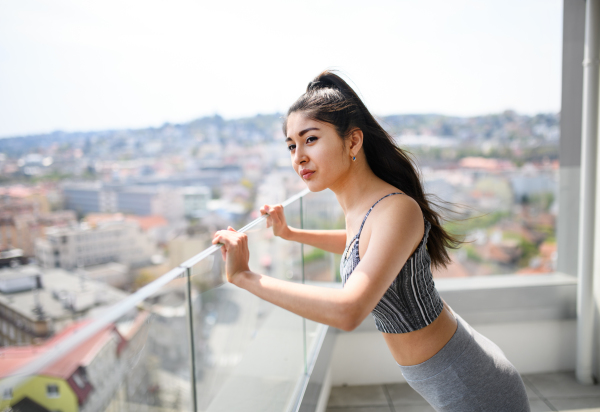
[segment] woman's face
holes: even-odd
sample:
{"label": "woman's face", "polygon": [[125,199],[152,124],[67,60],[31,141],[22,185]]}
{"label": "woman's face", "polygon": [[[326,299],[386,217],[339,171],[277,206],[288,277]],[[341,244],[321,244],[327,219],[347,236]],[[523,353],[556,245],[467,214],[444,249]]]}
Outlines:
{"label": "woman's face", "polygon": [[286,143],[290,152],[292,164],[296,172],[305,182],[311,191],[316,192],[335,186],[347,173],[351,160],[344,142],[338,134],[333,125],[310,119],[300,112],[294,112],[287,117],[287,134]]}

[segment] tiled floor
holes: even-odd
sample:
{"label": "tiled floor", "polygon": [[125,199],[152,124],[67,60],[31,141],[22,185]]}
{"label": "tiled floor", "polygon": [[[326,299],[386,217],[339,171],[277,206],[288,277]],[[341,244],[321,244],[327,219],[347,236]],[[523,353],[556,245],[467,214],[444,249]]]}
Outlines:
{"label": "tiled floor", "polygon": [[[574,372],[563,372],[559,373],[550,373],[523,375],[531,407],[531,412],[555,411],[568,412],[600,412],[600,385],[582,385],[576,382]],[[385,384],[387,385],[333,387],[328,402],[327,412],[434,412],[434,409],[425,402],[422,397],[406,384]]]}

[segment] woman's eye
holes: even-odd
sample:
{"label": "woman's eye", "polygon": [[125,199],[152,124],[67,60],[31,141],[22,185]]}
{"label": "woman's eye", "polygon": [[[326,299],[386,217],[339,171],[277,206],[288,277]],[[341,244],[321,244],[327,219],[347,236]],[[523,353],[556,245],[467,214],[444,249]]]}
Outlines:
{"label": "woman's eye", "polygon": [[296,145],[289,145],[288,148],[289,151],[291,151],[295,149],[296,147]]}
{"label": "woman's eye", "polygon": [[317,137],[313,136],[311,136],[307,138],[306,143],[309,143],[317,140]]}

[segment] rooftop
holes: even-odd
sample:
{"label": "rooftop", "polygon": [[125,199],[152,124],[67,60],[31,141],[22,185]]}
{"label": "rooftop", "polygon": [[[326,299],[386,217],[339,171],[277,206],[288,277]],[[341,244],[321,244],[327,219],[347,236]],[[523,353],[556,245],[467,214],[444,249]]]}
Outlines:
{"label": "rooftop", "polygon": [[[58,343],[69,338],[90,321],[83,321],[72,325],[42,344],[22,347],[10,347],[0,348],[0,379],[8,376],[20,367],[30,362],[37,357],[52,349]],[[109,325],[71,352],[57,361],[40,371],[40,375],[46,375],[68,379],[78,367],[89,363],[106,342],[114,336],[114,326]]]}
{"label": "rooftop", "polygon": [[14,279],[19,276],[26,277],[41,273],[43,288],[36,291],[32,289],[14,293],[0,293],[0,305],[7,307],[25,317],[34,321],[38,320],[38,313],[34,310],[36,306],[36,295],[46,317],[56,320],[72,318],[74,313],[90,310],[97,306],[106,306],[123,300],[128,294],[106,284],[92,280],[80,278],[74,273],[59,269],[52,269],[44,270],[26,266],[14,269],[6,269],[0,270],[0,279]]}
{"label": "rooftop", "polygon": [[168,226],[168,221],[163,216],[155,215],[144,216],[130,215],[126,215],[122,213],[90,213],[85,218],[85,222],[94,227],[100,224],[107,222],[133,221],[138,223],[139,226],[145,231],[157,227],[164,227]]}

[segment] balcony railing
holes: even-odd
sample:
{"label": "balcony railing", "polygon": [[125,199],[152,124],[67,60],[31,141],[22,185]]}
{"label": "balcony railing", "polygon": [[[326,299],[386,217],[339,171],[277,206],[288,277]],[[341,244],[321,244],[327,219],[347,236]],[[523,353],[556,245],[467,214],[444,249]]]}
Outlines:
{"label": "balcony railing", "polygon": [[[369,317],[354,333],[342,333],[333,338],[333,330],[285,311],[225,282],[218,246],[211,246],[95,317],[56,331],[54,336],[36,346],[0,348],[0,411],[32,410],[35,403],[49,410],[74,411],[306,411],[324,410],[330,385],[358,385],[402,382],[402,377]],[[436,286],[447,303],[470,323],[500,346],[522,374],[574,369],[575,279],[560,273],[534,277],[508,275],[462,279],[436,279]],[[259,272],[297,282],[319,282],[325,286],[334,286],[336,257],[277,238],[264,225],[264,217],[260,217],[241,229],[249,235],[250,267]],[[325,193],[313,194],[304,191],[284,202],[288,223],[294,227],[330,229],[335,228],[334,200]]]}
{"label": "balcony railing", "polygon": [[[234,410],[297,411],[328,328],[291,314],[223,281],[224,271],[220,256],[213,256],[221,248],[215,244],[161,276],[94,318],[77,323],[61,331],[47,341],[36,346],[0,348],[0,363],[5,365],[0,375],[0,410],[25,410],[35,403],[49,410],[76,411],[190,411],[230,411]],[[273,237],[271,231],[259,228],[266,218],[262,215],[238,231],[248,233],[252,268],[268,274],[300,282],[308,281],[304,268],[311,264],[311,274],[330,282],[335,280],[334,259],[319,255],[318,259],[305,262],[303,246]],[[296,227],[305,227],[304,213],[307,189],[283,202],[288,220]]]}

